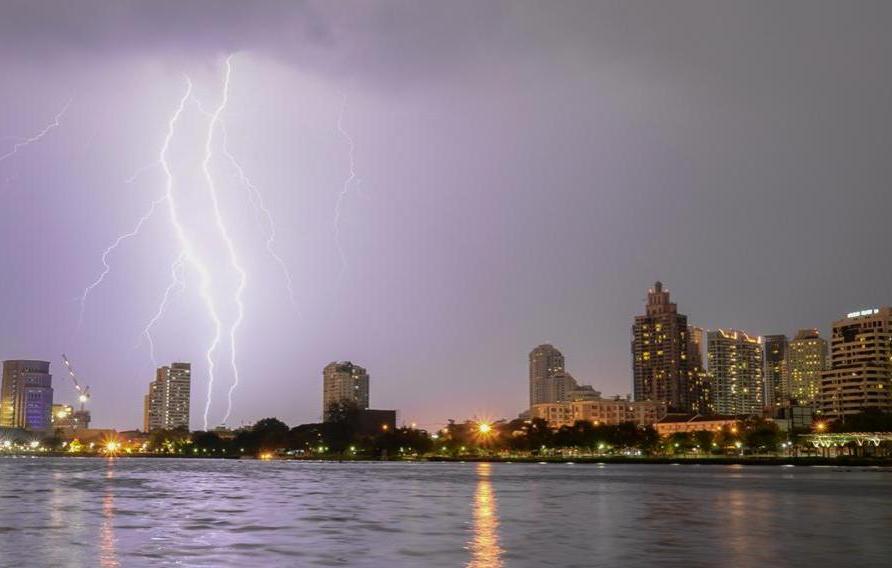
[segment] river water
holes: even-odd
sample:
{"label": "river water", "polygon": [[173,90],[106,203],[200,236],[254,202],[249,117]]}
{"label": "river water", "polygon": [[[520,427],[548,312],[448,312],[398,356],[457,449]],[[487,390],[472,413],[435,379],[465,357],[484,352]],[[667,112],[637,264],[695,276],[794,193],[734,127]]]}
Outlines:
{"label": "river water", "polygon": [[597,566],[892,566],[892,469],[868,468],[658,465],[375,463],[326,463],[181,459],[20,458],[0,457],[0,567],[260,566],[468,567]]}

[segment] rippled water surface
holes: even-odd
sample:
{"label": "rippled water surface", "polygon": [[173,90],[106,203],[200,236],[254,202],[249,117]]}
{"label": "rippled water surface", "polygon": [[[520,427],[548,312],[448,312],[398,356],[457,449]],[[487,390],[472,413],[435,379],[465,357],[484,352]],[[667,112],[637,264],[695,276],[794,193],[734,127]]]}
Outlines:
{"label": "rippled water surface", "polygon": [[171,459],[7,458],[0,458],[0,566],[123,566],[420,566],[424,567],[577,566],[892,566],[892,473],[889,469],[639,465],[368,463],[322,463]]}

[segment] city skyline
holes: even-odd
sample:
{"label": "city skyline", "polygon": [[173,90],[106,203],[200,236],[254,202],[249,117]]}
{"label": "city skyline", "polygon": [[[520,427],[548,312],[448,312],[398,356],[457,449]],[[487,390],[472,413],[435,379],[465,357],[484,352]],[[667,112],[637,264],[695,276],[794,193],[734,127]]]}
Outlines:
{"label": "city skyline", "polygon": [[[811,405],[826,412],[828,403],[821,395],[821,384],[832,367],[828,344],[817,328],[801,329],[790,339],[781,334],[750,334],[743,330],[720,328],[713,330],[688,324],[686,316],[678,314],[676,304],[669,302],[669,292],[659,280],[649,291],[652,304],[647,313],[681,318],[684,348],[679,350],[691,363],[692,379],[694,370],[702,371],[701,383],[690,387],[691,396],[702,395],[703,410],[695,406],[672,407],[669,400],[641,395],[633,400],[640,402],[662,402],[664,412],[727,416],[773,415],[772,407],[788,406],[792,403]],[[604,405],[627,397],[631,402],[635,388],[635,361],[641,355],[633,340],[628,390],[605,396],[591,384],[582,384],[568,371],[564,354],[553,344],[540,344],[529,351],[527,385],[530,397],[527,405],[502,415],[486,414],[488,418],[510,419],[516,414],[546,417],[566,423],[570,418],[571,405],[576,412],[576,402],[599,401]],[[195,415],[200,412],[201,400],[191,401],[191,363],[181,362],[157,368],[147,395],[143,395],[143,431],[187,425],[190,430],[200,430],[195,425]],[[369,372],[364,368],[347,360],[330,362],[322,370],[322,412],[307,423],[325,420],[324,409],[334,402],[354,402],[359,409],[368,409],[370,396]],[[737,371],[728,376],[728,366],[737,366],[737,362],[727,360],[728,345],[756,349],[753,354],[743,354],[747,366],[758,365],[750,374],[756,378],[743,380],[751,394],[738,401],[731,393],[729,382],[738,382]],[[54,399],[49,360],[6,360],[3,367],[14,374],[19,365],[37,365],[48,378],[39,386],[50,393],[49,398],[40,404],[48,425],[52,422],[49,407],[69,407],[66,396]],[[860,325],[863,318],[882,318],[891,308],[885,307],[852,311],[833,323],[834,334],[839,326],[851,322]],[[177,386],[171,395],[162,395],[165,382],[170,380],[172,369],[177,376],[184,372],[185,387]],[[783,337],[785,356],[775,362],[769,359],[769,342]],[[167,408],[167,396],[172,396],[178,404],[173,420],[161,419],[159,407]],[[424,417],[420,421],[403,417],[402,423],[424,428],[441,424]],[[774,368],[779,369],[783,386],[777,388],[768,377]],[[641,322],[652,322],[639,315],[634,318],[633,339],[641,336],[638,327]],[[9,426],[13,426],[13,404],[2,405],[9,417]],[[787,396],[783,401],[774,400],[775,387]],[[4,378],[4,388],[15,390],[15,384]],[[119,429],[131,429],[131,426],[114,426]],[[889,404],[880,401],[880,406],[885,409]],[[810,397],[801,397],[805,389]],[[705,353],[708,363],[700,360]],[[237,425],[220,424],[208,427]]]}
{"label": "city skyline", "polygon": [[[136,9],[104,10],[87,1],[80,10],[47,10],[11,3],[0,20],[0,56],[7,78],[0,87],[0,189],[5,209],[0,231],[5,270],[0,298],[0,359],[48,359],[59,377],[57,353],[69,353],[92,388],[91,408],[95,425],[130,429],[158,360],[193,362],[193,426],[200,427],[209,368],[206,352],[214,335],[195,266],[182,267],[184,290],[173,289],[167,311],[151,328],[153,350],[144,333],[161,302],[180,248],[164,203],[137,235],[102,256],[164,194],[167,177],[158,163],[173,113],[192,84],[167,152],[184,224],[216,279],[221,326],[209,427],[223,421],[235,378],[230,367],[229,330],[237,327],[239,384],[233,393],[230,426],[275,414],[294,423],[310,422],[320,414],[317,391],[319,369],[332,360],[354,359],[375,372],[375,400],[428,427],[461,416],[512,416],[528,405],[526,353],[536,345],[552,342],[571,358],[575,379],[608,394],[631,392],[627,332],[651,282],[665,281],[689,322],[705,329],[740,329],[763,336],[816,327],[828,339],[831,323],[848,312],[887,305],[892,266],[884,262],[886,214],[892,205],[884,137],[892,128],[887,99],[888,6],[852,11],[847,18],[805,2],[772,7],[630,4],[453,3],[435,7],[319,6],[259,10],[236,6],[205,11],[199,1],[177,11],[165,4],[150,18]],[[221,212],[247,276],[241,321],[233,297],[238,281],[209,204],[206,169],[217,184]],[[268,251],[269,223],[251,209],[252,194],[222,147],[225,127],[226,147],[271,213],[277,229],[272,249],[291,273],[294,308],[280,262]],[[226,91],[230,96],[211,139],[212,159],[203,169],[209,127]],[[75,403],[73,391],[56,378],[54,401]],[[110,270],[82,303],[83,291],[103,274],[106,260]],[[228,56],[232,81],[224,90]],[[748,24],[728,31],[728,21]]]}

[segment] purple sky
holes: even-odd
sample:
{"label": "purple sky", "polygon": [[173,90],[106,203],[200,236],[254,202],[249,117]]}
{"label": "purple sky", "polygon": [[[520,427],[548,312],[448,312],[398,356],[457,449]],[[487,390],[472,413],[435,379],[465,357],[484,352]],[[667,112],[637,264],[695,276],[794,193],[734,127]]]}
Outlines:
{"label": "purple sky", "polygon": [[[319,419],[322,366],[347,358],[370,369],[372,407],[399,409],[402,420],[434,428],[450,417],[512,417],[527,405],[527,352],[538,343],[552,342],[565,353],[571,373],[607,394],[630,392],[629,328],[651,282],[661,278],[692,322],[705,327],[738,327],[760,335],[828,325],[846,311],[892,302],[888,258],[892,131],[888,2],[623,2],[4,2],[0,8],[0,156],[44,128],[71,99],[59,127],[0,162],[2,277],[0,281],[0,357],[49,359],[55,375],[56,400],[74,401],[59,358],[64,351],[92,387],[95,427],[140,427],[143,397],[154,368],[141,332],[157,308],[179,249],[166,206],[108,257],[111,271],[90,296],[79,328],[80,294],[102,271],[101,253],[164,193],[165,175],[156,164],[170,118],[191,77],[196,97],[211,111],[221,100],[225,55],[234,53],[230,100],[223,114],[230,149],[262,195],[277,224],[276,249],[293,275],[296,309],[290,304],[280,268],[265,250],[266,233],[218,143],[210,165],[219,193],[221,211],[247,275],[244,322],[237,334],[240,375],[230,426],[272,415],[294,424]],[[234,320],[236,279],[214,221],[201,169],[209,119],[190,103],[179,121],[169,152],[183,224],[208,268],[225,333]],[[201,427],[208,378],[204,355],[214,331],[200,296],[199,272],[187,266],[183,293],[174,298],[153,333],[159,362],[190,360],[195,370],[192,426]],[[354,140],[356,177],[343,200],[340,228],[346,266],[342,273],[333,229],[336,203],[349,172],[349,145],[336,125],[346,95],[342,126]],[[227,340],[219,348],[210,422],[219,423],[232,377]]]}

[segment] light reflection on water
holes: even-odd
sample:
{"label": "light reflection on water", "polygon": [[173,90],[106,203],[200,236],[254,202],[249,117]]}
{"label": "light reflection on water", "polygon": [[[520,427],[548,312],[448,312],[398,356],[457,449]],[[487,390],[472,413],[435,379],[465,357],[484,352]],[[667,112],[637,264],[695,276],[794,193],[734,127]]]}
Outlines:
{"label": "light reflection on water", "polygon": [[831,565],[887,566],[892,550],[892,469],[623,465],[387,463],[325,463],[182,459],[0,458],[0,567],[126,567],[330,566],[456,568],[662,566],[708,566]]}
{"label": "light reflection on water", "polygon": [[501,568],[503,564],[501,558],[502,550],[499,544],[498,530],[499,524],[496,502],[493,492],[490,476],[492,465],[488,463],[478,463],[476,467],[478,479],[474,498],[473,519],[473,538],[470,544],[472,558],[468,565],[469,568]]}
{"label": "light reflection on water", "polygon": [[115,458],[107,458],[106,480],[109,482],[105,486],[102,503],[102,521],[99,540],[99,552],[100,566],[103,568],[118,568],[120,565],[117,559],[114,526],[115,509],[113,487],[111,483],[114,478],[114,474]]}

